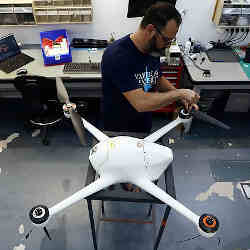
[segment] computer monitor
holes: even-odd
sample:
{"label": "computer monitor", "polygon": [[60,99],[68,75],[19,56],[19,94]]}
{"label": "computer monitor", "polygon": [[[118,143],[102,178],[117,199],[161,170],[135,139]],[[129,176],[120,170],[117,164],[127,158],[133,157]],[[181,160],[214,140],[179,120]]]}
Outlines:
{"label": "computer monitor", "polygon": [[8,58],[16,55],[20,53],[20,49],[17,43],[13,34],[10,34],[4,37],[0,38],[0,61],[2,61]]}
{"label": "computer monitor", "polygon": [[129,0],[127,16],[129,18],[137,17],[141,17],[144,16],[145,12],[151,5],[156,3],[158,2],[169,3],[173,5],[175,5],[177,0],[166,0],[162,1],[156,0],[136,0],[138,1],[133,0]]}

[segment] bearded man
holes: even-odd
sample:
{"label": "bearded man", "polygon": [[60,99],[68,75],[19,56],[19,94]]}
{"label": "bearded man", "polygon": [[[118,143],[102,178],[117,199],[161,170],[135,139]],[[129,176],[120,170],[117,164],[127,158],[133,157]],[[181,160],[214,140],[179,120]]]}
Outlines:
{"label": "bearded man", "polygon": [[159,3],[151,6],[146,12],[137,31],[113,42],[104,52],[101,64],[102,75],[103,107],[103,112],[104,130],[122,132],[131,132],[150,133],[152,126],[152,111],[166,106],[176,101],[181,101],[189,108],[193,106],[198,109],[197,103],[199,99],[199,95],[190,89],[176,89],[162,74],[160,68],[160,52],[170,45],[176,37],[180,25],[182,21],[180,14],[173,5],[165,3]]}

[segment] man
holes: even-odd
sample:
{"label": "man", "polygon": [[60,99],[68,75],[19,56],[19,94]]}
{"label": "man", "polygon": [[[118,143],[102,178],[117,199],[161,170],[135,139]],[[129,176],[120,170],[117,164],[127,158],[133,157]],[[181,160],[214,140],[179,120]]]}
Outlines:
{"label": "man", "polygon": [[102,60],[103,107],[104,115],[104,130],[114,131],[137,132],[142,132],[149,133],[152,126],[152,111],[153,111],[177,101],[181,100],[188,108],[194,105],[196,109],[198,108],[196,104],[200,97],[194,91],[187,89],[177,89],[161,74],[160,67],[159,52],[169,46],[175,38],[182,20],[181,16],[174,6],[164,3],[160,3],[151,6],[146,12],[141,22],[139,29],[134,33],[115,41],[105,50]]}

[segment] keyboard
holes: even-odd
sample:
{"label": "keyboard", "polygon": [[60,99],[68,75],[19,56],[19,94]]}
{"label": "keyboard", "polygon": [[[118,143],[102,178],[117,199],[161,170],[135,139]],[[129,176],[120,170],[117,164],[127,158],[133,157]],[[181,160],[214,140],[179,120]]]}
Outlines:
{"label": "keyboard", "polygon": [[97,63],[68,63],[64,64],[64,66],[63,73],[68,74],[72,74],[76,73],[81,74],[90,74],[101,73],[101,63],[99,62]]}

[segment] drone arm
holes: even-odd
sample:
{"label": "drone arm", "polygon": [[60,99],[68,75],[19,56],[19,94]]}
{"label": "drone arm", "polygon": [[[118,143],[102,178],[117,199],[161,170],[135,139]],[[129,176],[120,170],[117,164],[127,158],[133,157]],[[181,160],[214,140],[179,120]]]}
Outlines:
{"label": "drone arm", "polygon": [[87,122],[84,118],[81,117],[81,120],[85,128],[99,141],[103,141],[109,139],[109,137],[102,132],[91,124],[92,123]]}
{"label": "drone arm", "polygon": [[183,119],[182,119],[178,117],[178,118],[166,125],[160,129],[156,131],[150,135],[144,138],[143,140],[147,142],[154,142],[156,141],[171,130],[177,126],[181,123],[183,123]]}
{"label": "drone arm", "polygon": [[49,209],[49,215],[52,216],[66,208],[83,199],[88,196],[101,190],[115,183],[115,178],[111,176],[103,176],[96,180],[96,181],[85,187],[71,196],[67,198],[59,203],[50,208]]}
{"label": "drone arm", "polygon": [[141,178],[143,179],[137,179],[133,181],[135,185],[137,185],[144,190],[162,201],[190,220],[197,226],[199,225],[199,219],[200,217],[194,213],[182,204],[173,198],[168,194],[158,187],[153,183],[149,180],[145,178]]}

